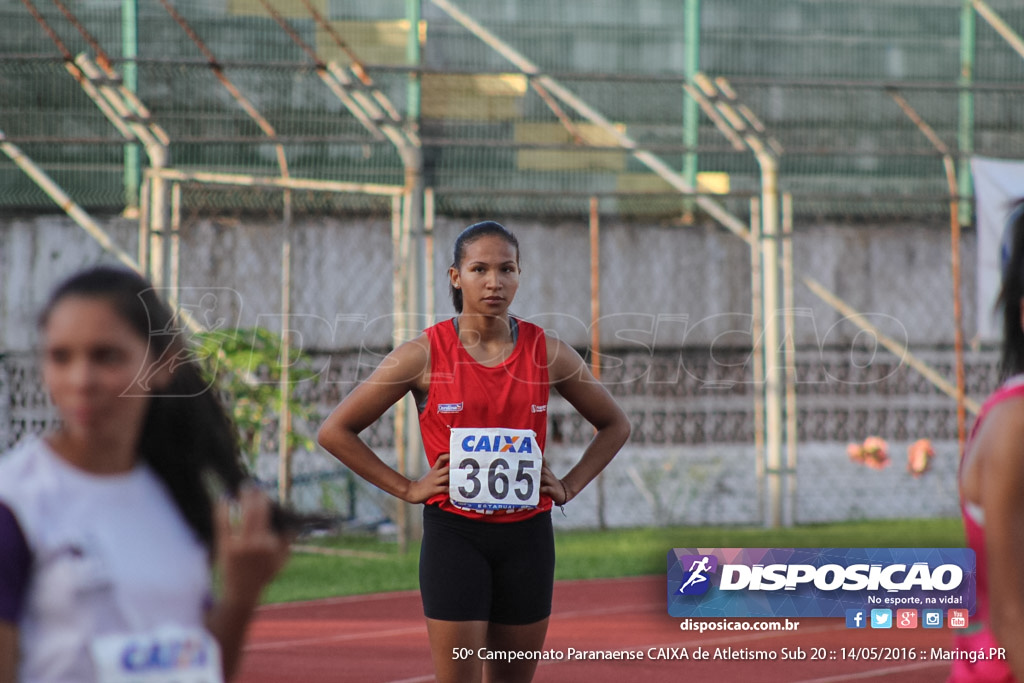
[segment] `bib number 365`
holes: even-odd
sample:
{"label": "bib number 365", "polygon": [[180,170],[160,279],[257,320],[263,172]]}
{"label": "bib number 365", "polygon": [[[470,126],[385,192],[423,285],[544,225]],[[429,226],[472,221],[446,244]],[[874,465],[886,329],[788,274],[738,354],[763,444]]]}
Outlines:
{"label": "bib number 365", "polygon": [[540,477],[542,457],[534,431],[497,428],[453,428],[450,439],[450,458],[449,495],[454,505],[483,512],[533,507],[539,504]]}

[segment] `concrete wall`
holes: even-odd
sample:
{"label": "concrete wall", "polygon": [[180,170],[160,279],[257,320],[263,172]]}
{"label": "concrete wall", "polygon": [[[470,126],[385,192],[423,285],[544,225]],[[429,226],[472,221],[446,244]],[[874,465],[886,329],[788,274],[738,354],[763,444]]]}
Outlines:
{"label": "concrete wall", "polygon": [[[711,226],[681,227],[611,223],[601,226],[601,347],[638,350],[653,347],[750,345],[750,257],[747,245],[726,231]],[[949,239],[943,227],[907,224],[846,226],[825,224],[800,226],[794,240],[798,345],[833,347],[868,343],[856,328],[810,292],[801,280],[811,277],[864,313],[888,334],[915,345],[945,345],[953,340]],[[389,346],[392,308],[390,219],[380,216],[348,219],[321,218],[298,221],[292,231],[293,274],[292,325],[306,348],[323,350]],[[278,225],[245,220],[199,218],[183,227],[181,301],[205,322],[215,326],[263,326],[280,330],[280,251],[282,231]],[[54,284],[78,268],[109,259],[89,236],[60,214],[0,218],[0,350],[30,350],[34,337],[34,317]],[[581,222],[506,221],[520,239],[523,272],[514,312],[552,329],[577,348],[589,345],[589,253],[587,226]],[[462,221],[439,219],[433,268],[437,317],[452,315],[445,275],[455,234],[465,226]],[[974,330],[974,239],[971,233],[963,241],[965,324],[969,336]],[[107,218],[108,232],[130,253],[136,252],[136,224],[120,218]],[[423,326],[415,323],[408,336]]]}
{"label": "concrete wall", "polygon": [[[607,223],[602,239],[602,345],[611,357],[605,380],[634,423],[633,439],[608,470],[606,522],[611,525],[759,523],[763,510],[753,465],[752,398],[745,345],[749,346],[749,253],[744,243],[725,231],[709,226],[687,228]],[[794,519],[801,521],[956,515],[954,405],[894,357],[877,352],[871,340],[798,285],[800,451]],[[333,363],[330,381],[311,388],[311,399],[324,415],[391,341],[390,220],[379,216],[299,221],[293,230],[294,265],[293,328],[302,335],[298,342]],[[947,236],[943,228],[923,225],[819,225],[800,226],[795,241],[797,275],[816,278],[897,338],[901,332],[929,364],[951,377],[952,320]],[[0,217],[0,354],[11,352],[0,373],[0,444],[44,428],[53,417],[30,371],[35,315],[52,286],[71,271],[106,259],[94,242],[63,216]],[[278,330],[280,227],[274,224],[206,217],[186,224],[182,266],[183,298],[202,321],[216,325],[266,325]],[[515,308],[582,348],[589,343],[588,242],[584,223],[509,220],[521,240],[523,277]],[[346,476],[336,462],[319,451],[296,456],[296,502],[304,507],[357,505],[360,521],[377,521],[392,514],[389,500],[363,485],[351,503]],[[550,445],[548,455],[562,472],[577,455],[586,431],[564,400],[553,398],[551,416],[560,426],[565,440]],[[844,444],[875,433],[889,439],[895,464],[881,473],[848,462]],[[452,240],[464,222],[444,218],[439,222],[434,289],[441,315],[451,314],[443,277]],[[932,438],[939,452],[935,471],[917,481],[903,470],[905,445],[918,438]],[[969,354],[968,394],[978,399],[991,389],[992,354]],[[591,487],[557,523],[565,528],[597,525],[596,488]],[[136,227],[131,221],[109,217],[106,227],[125,249],[134,252]],[[974,238],[964,239],[965,302],[973,301]],[[388,458],[391,453],[391,425],[385,420],[372,429],[373,446]],[[258,473],[270,483],[276,476],[276,459],[269,454],[259,460]],[[967,304],[967,331],[973,330],[973,307]],[[672,386],[665,384],[664,372],[680,376]]]}

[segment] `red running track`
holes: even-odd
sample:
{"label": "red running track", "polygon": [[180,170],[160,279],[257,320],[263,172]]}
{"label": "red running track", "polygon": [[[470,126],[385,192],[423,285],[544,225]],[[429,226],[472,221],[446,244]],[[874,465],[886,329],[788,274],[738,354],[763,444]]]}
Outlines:
{"label": "red running track", "polygon": [[[700,634],[679,629],[684,620],[667,616],[664,576],[634,578],[557,583],[545,652],[563,655],[561,660],[542,660],[534,680],[538,683],[599,683],[627,681],[741,681],[807,683],[850,681],[898,681],[905,683],[944,681],[951,664],[932,659],[932,649],[949,652],[953,633],[947,629],[846,629],[844,619],[799,618],[796,631],[713,631]],[[329,683],[347,681],[362,683],[426,683],[434,680],[419,593],[412,591],[268,606],[260,609],[253,625],[239,681],[246,683]],[[733,659],[683,660],[650,657],[684,650],[689,654],[701,647],[713,656],[718,648],[745,656],[775,654],[776,660]],[[569,659],[573,650],[588,653],[607,650],[643,653],[643,659],[620,660]],[[843,655],[843,648],[873,648],[884,660],[853,660]],[[733,619],[729,623],[759,625],[786,620]],[[783,660],[783,652],[803,652],[806,658]]]}

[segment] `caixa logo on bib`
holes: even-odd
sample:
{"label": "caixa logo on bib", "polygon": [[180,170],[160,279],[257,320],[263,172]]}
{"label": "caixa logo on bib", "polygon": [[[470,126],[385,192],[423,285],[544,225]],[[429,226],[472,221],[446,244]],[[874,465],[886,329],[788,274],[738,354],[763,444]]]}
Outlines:
{"label": "caixa logo on bib", "polygon": [[102,635],[90,642],[91,654],[96,673],[96,680],[106,683],[210,683],[223,680],[219,648],[213,637],[203,629],[190,629],[167,625],[146,633]]}
{"label": "caixa logo on bib", "polygon": [[471,433],[462,438],[461,445],[463,452],[474,453],[484,452],[505,453],[525,453],[530,454],[534,452],[534,442],[532,433],[528,435],[518,434],[475,434]]}
{"label": "caixa logo on bib", "polygon": [[975,557],[973,551],[963,548],[838,548],[824,549],[802,548],[749,548],[693,549],[673,549],[668,554],[668,610],[671,616],[690,617],[710,616],[723,617],[841,617],[851,608],[961,608],[973,614],[975,606]]}
{"label": "caixa logo on bib", "polygon": [[502,510],[511,511],[538,506],[540,499],[540,477],[543,454],[532,430],[504,428],[452,428],[450,435],[449,497],[454,506],[487,514]]}

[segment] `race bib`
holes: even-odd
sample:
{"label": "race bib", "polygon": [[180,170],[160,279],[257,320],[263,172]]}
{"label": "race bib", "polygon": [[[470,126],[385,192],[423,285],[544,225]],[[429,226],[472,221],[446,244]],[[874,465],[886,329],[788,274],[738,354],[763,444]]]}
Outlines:
{"label": "race bib", "polygon": [[127,635],[110,635],[97,638],[92,642],[91,649],[99,683],[223,683],[220,653],[218,645],[212,636],[204,630],[167,626],[148,633]]}
{"label": "race bib", "polygon": [[536,507],[539,503],[542,456],[534,431],[498,428],[452,428],[450,438],[450,474],[449,493],[452,503],[458,507],[486,513],[501,510],[511,510]]}

